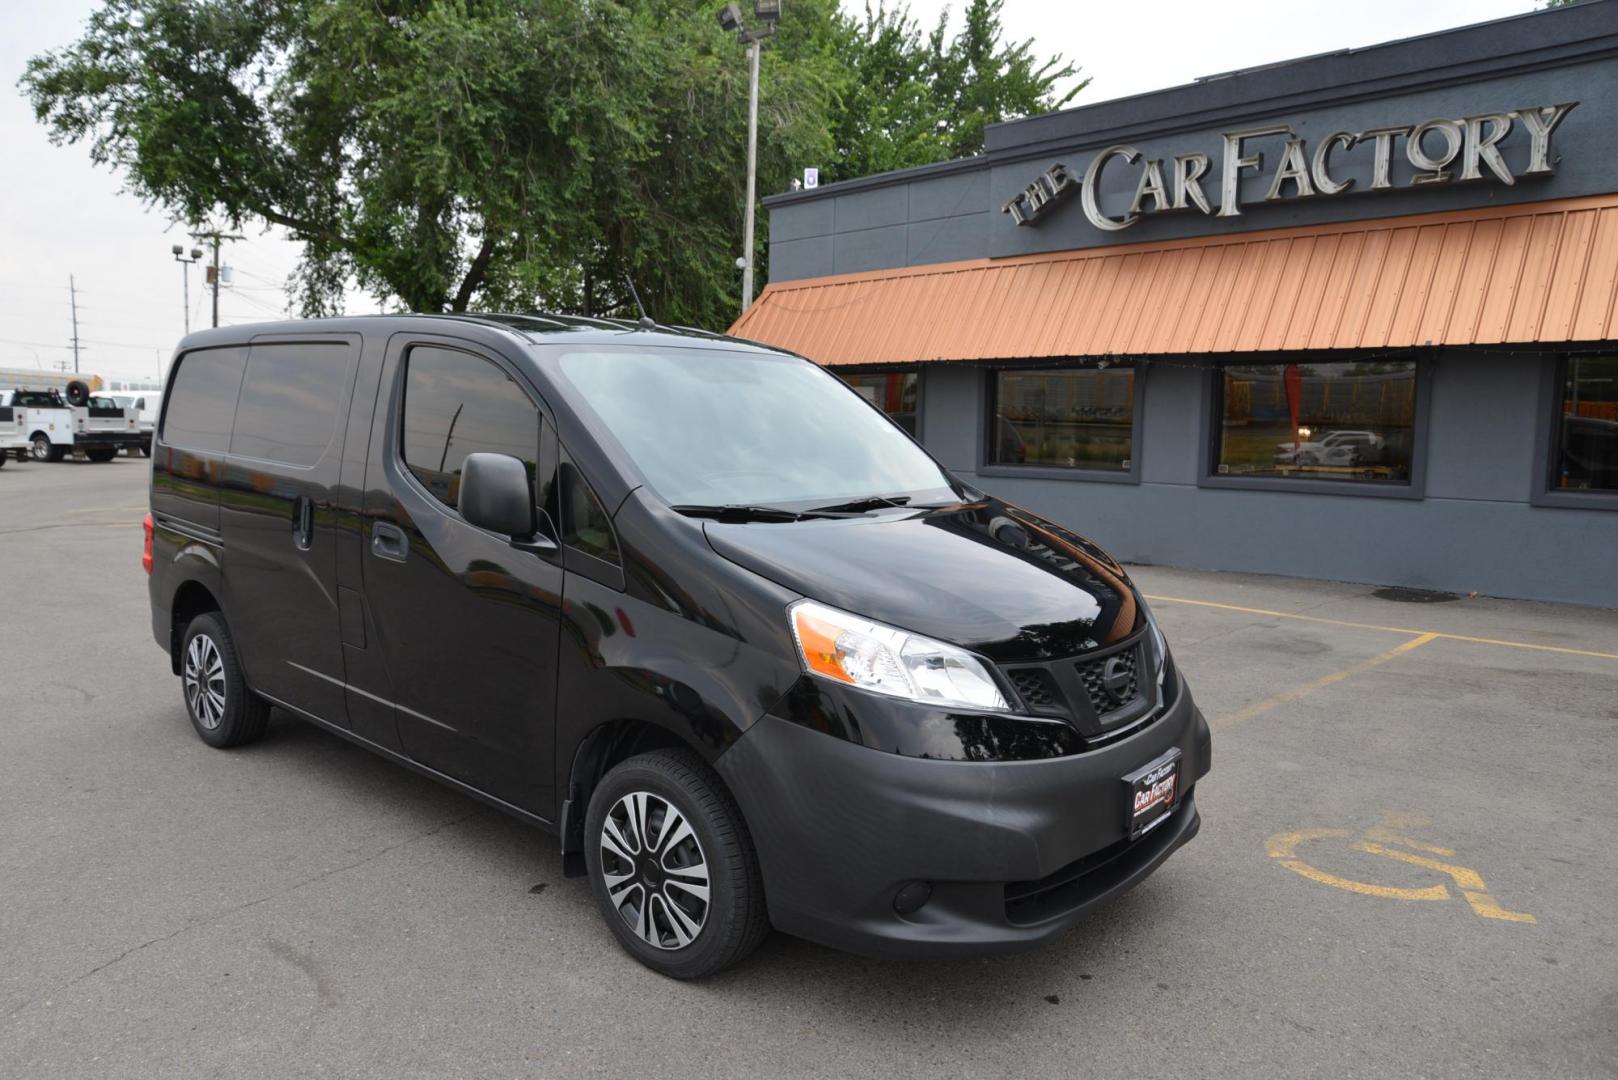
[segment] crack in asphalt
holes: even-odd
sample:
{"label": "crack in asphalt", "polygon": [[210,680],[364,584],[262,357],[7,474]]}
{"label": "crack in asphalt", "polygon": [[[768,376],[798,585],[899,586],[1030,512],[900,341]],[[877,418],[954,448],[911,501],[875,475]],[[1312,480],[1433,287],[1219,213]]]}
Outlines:
{"label": "crack in asphalt", "polygon": [[33,533],[50,530],[119,527],[127,526],[132,528],[139,527],[141,523],[137,521],[112,520],[107,521],[57,523],[0,530],[0,536],[6,536]]}
{"label": "crack in asphalt", "polygon": [[[334,876],[359,868],[403,847],[434,835],[446,828],[466,821],[478,814],[482,808],[475,808],[465,814],[445,820],[426,830],[386,846],[355,862],[323,871],[294,885],[242,903],[215,914],[186,924],[173,931],[131,947],[82,974],[49,990],[48,994],[60,993],[118,964],[127,958],[152,946],[169,941],[187,932],[212,925],[250,908],[291,894]],[[44,994],[36,994],[5,1015],[3,1020],[8,1022],[40,999]]]}

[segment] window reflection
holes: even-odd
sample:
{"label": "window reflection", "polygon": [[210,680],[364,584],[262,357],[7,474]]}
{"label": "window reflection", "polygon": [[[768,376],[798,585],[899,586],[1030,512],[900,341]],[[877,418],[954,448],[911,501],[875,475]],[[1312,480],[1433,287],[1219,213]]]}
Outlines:
{"label": "window reflection", "polygon": [[540,423],[538,409],[509,375],[487,360],[464,352],[423,346],[411,349],[407,359],[401,450],[404,461],[420,482],[440,501],[453,508],[458,506],[460,477],[465,458],[474,452],[504,453],[523,462],[532,481],[537,470]]}
{"label": "window reflection", "polygon": [[918,396],[919,374],[914,371],[892,372],[839,373],[841,378],[858,393],[885,413],[914,438],[917,434]]}
{"label": "window reflection", "polygon": [[1570,357],[1567,361],[1561,391],[1553,465],[1552,486],[1560,490],[1618,491],[1618,357]]}
{"label": "window reflection", "polygon": [[1131,467],[1135,370],[1130,366],[1042,370],[1002,370],[995,373],[992,387],[993,419],[988,461],[995,464],[1024,464],[1125,471]]}
{"label": "window reflection", "polygon": [[1409,484],[1413,457],[1416,369],[1414,361],[1379,361],[1371,362],[1299,363],[1230,366],[1222,369],[1221,426],[1215,471],[1218,475],[1284,477],[1366,483]]}

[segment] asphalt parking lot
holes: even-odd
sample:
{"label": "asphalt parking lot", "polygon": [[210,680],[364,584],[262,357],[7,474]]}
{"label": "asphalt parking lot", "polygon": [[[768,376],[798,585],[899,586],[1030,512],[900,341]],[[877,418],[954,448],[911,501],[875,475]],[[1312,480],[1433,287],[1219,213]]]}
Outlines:
{"label": "asphalt parking lot", "polygon": [[7,464],[0,479],[0,1075],[13,1076],[1163,1076],[1612,1076],[1618,1060],[1618,806],[1606,791],[1618,757],[1618,612],[1478,599],[1420,605],[1377,599],[1368,587],[1142,568],[1136,572],[1215,731],[1214,772],[1198,789],[1204,830],[1146,883],[1041,952],[963,963],[894,963],[857,958],[775,935],[741,967],[698,985],[667,982],[620,954],[581,881],[564,879],[551,838],[280,713],[262,743],[232,753],[207,749],[189,730],[176,682],[150,636],[140,552],[147,462],[121,458],[110,464]]}

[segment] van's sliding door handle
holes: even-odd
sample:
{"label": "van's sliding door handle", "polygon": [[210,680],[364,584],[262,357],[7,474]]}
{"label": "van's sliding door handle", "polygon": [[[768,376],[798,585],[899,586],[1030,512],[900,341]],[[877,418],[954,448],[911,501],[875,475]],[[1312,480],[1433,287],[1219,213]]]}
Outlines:
{"label": "van's sliding door handle", "polygon": [[379,521],[373,524],[371,547],[373,554],[379,557],[399,562],[404,562],[408,554],[409,547],[405,532],[391,523]]}
{"label": "van's sliding door handle", "polygon": [[313,537],[314,507],[313,500],[300,494],[294,502],[293,525],[293,536],[295,547],[301,551],[308,551],[312,546]]}

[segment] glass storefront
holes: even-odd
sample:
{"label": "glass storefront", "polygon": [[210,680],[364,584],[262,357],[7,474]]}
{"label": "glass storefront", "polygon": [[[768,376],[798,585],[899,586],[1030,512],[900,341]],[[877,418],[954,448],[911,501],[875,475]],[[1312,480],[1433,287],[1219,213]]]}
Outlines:
{"label": "glass storefront", "polygon": [[1552,490],[1573,490],[1618,492],[1618,356],[1571,357],[1566,360],[1561,384],[1552,461]]}
{"label": "glass storefront", "polygon": [[1376,484],[1409,484],[1413,457],[1417,374],[1414,360],[1391,360],[1366,362],[1281,363],[1228,366],[1222,370],[1216,416],[1218,423],[1214,472],[1221,476],[1294,478]]}
{"label": "glass storefront", "polygon": [[1001,465],[1031,465],[1128,472],[1132,465],[1134,428],[1135,370],[1128,366],[996,371],[991,378],[991,428],[988,463]]}

